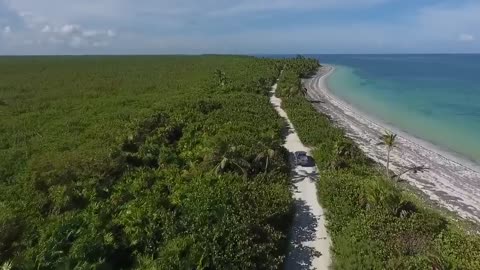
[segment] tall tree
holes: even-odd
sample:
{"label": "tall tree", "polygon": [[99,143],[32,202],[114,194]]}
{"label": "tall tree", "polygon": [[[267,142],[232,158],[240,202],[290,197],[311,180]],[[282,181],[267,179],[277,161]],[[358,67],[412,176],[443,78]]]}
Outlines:
{"label": "tall tree", "polygon": [[217,81],[218,85],[223,88],[225,87],[227,83],[227,79],[226,75],[224,71],[219,69],[216,69],[214,73]]}
{"label": "tall tree", "polygon": [[236,171],[242,174],[246,179],[248,175],[248,170],[251,166],[249,162],[243,159],[236,146],[229,146],[222,144],[220,153],[218,151],[215,160],[219,161],[214,168],[215,174],[220,174],[230,169],[231,170]]}
{"label": "tall tree", "polygon": [[302,90],[302,94],[304,97],[308,97],[308,92],[307,88],[303,87]]}
{"label": "tall tree", "polygon": [[270,162],[270,160],[273,159],[276,154],[276,152],[274,149],[267,147],[263,147],[261,152],[256,156],[255,161],[256,162],[265,162],[264,171],[265,175],[268,171],[268,169]]}
{"label": "tall tree", "polygon": [[389,168],[390,164],[390,158],[391,152],[395,146],[396,144],[396,140],[397,134],[392,133],[388,131],[386,131],[380,138],[382,141],[377,145],[382,145],[386,146],[387,152],[386,174],[389,179],[390,179],[390,172]]}

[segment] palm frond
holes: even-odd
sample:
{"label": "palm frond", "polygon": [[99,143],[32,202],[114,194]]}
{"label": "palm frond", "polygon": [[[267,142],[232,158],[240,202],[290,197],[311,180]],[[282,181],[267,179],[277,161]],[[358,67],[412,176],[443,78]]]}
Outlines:
{"label": "palm frond", "polygon": [[13,266],[12,262],[8,261],[4,263],[3,263],[1,267],[1,270],[10,270],[14,267]]}

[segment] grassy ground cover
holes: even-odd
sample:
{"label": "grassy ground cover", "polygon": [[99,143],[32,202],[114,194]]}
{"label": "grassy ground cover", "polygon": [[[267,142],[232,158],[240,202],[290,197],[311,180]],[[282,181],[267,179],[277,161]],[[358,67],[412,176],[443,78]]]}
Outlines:
{"label": "grassy ground cover", "polygon": [[[321,172],[318,186],[320,202],[327,210],[328,228],[333,241],[334,269],[480,269],[480,237],[475,233],[468,232],[434,210],[427,207],[409,193],[397,187],[393,181],[387,179],[377,165],[370,161],[352,141],[324,115],[317,112],[301,94],[297,80],[292,80],[290,75],[290,79],[279,81],[279,89],[296,89],[287,92],[295,95],[284,94],[283,105],[304,143],[314,148],[314,157]],[[286,66],[286,74],[297,74],[297,78],[315,70],[316,66],[306,59],[295,59]]]}
{"label": "grassy ground cover", "polygon": [[284,124],[269,103],[267,93],[280,72],[281,64],[274,60],[227,56],[169,57],[50,57],[0,58],[0,195],[0,264],[16,269],[277,269],[282,263],[291,214],[291,198],[289,188],[287,159],[282,146],[281,130]]}

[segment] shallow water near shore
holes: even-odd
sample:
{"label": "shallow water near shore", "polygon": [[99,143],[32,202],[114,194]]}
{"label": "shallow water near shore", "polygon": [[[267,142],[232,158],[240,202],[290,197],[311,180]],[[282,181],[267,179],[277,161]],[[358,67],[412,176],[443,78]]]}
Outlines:
{"label": "shallow water near shore", "polygon": [[335,65],[336,70],[328,79],[328,85],[333,93],[363,111],[414,136],[430,142],[445,150],[480,164],[480,96],[480,55],[326,55],[317,57],[321,62]]}

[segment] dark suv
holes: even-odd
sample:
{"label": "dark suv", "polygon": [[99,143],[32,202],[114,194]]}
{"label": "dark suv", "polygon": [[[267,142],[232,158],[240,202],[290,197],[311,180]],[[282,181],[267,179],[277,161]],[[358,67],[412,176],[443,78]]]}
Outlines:
{"label": "dark suv", "polygon": [[295,161],[295,165],[306,166],[308,166],[308,161],[309,161],[307,153],[303,151],[298,151],[294,153]]}

